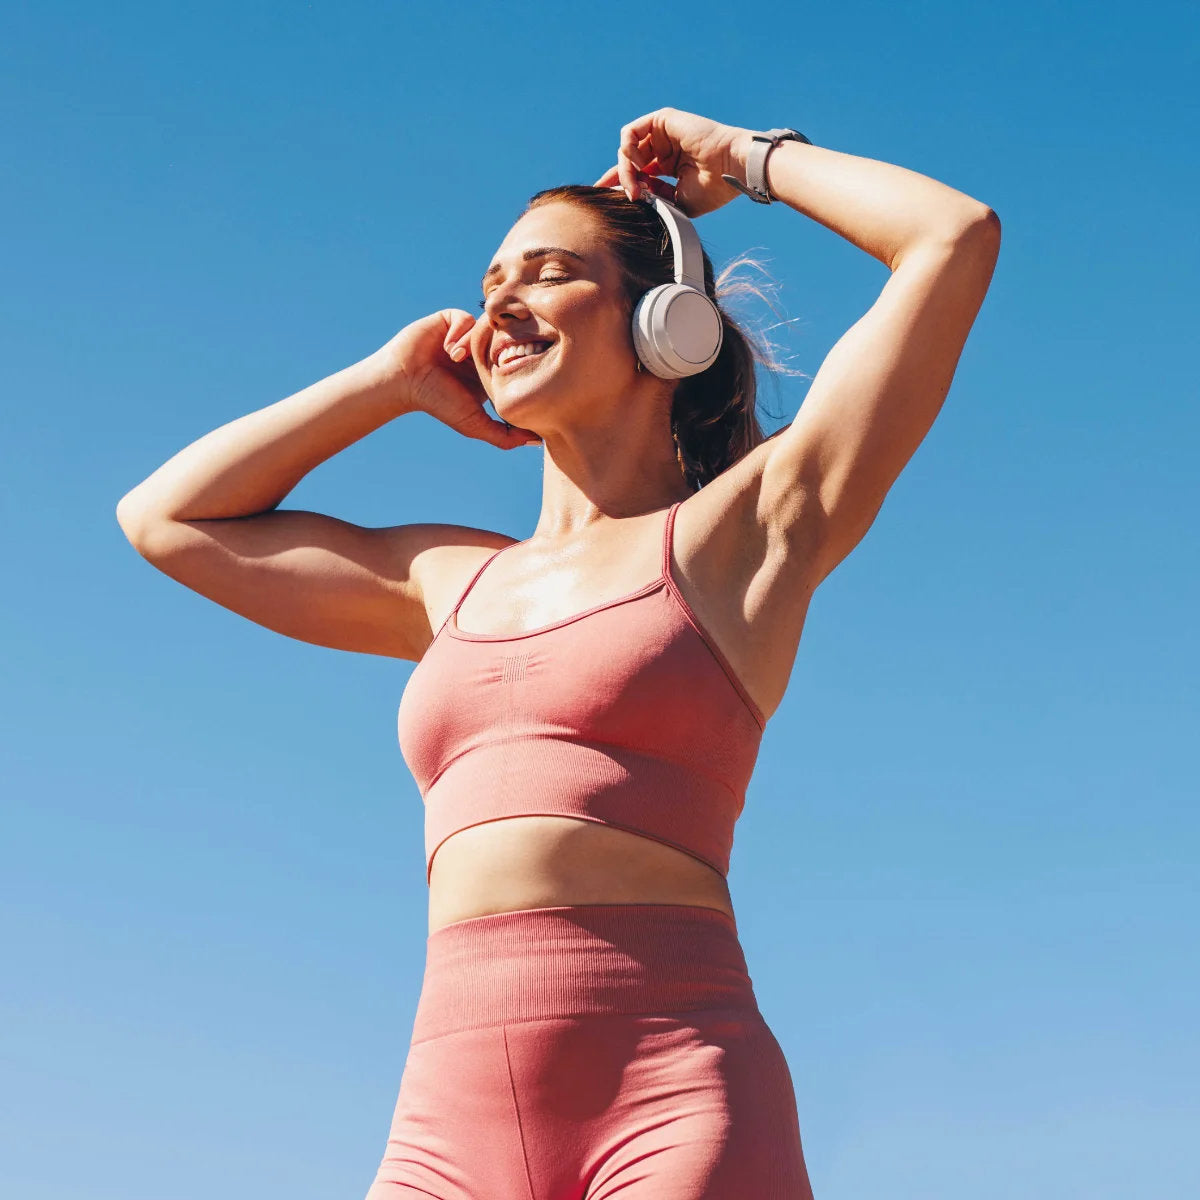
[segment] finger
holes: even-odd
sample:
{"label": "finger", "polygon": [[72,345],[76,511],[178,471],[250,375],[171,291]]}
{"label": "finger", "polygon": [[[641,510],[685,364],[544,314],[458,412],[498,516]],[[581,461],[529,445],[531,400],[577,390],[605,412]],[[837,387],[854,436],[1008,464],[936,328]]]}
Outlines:
{"label": "finger", "polygon": [[465,341],[476,326],[476,317],[465,310],[444,310],[449,319],[449,326],[444,341],[444,349],[453,361],[461,361],[466,355]]}
{"label": "finger", "polygon": [[677,177],[678,173],[680,154],[679,148],[674,144],[663,125],[655,124],[651,129],[647,139],[652,153],[657,160],[661,169],[659,173]]}
{"label": "finger", "polygon": [[472,319],[471,314],[463,309],[447,308],[439,311],[438,315],[442,320],[446,328],[444,339],[444,344],[448,346],[456,337],[455,331],[462,328],[464,320]]}
{"label": "finger", "polygon": [[468,332],[462,344],[467,348],[468,353],[481,360],[486,360],[488,344],[493,332],[490,319],[487,313],[481,312],[476,315],[473,327]]}
{"label": "finger", "polygon": [[648,173],[657,156],[655,140],[652,131],[646,134],[640,141],[638,146],[639,162],[640,168]]}
{"label": "finger", "polygon": [[676,187],[666,180],[656,177],[648,177],[646,182],[650,190],[655,194],[672,203],[676,203]]}
{"label": "finger", "polygon": [[509,450],[530,444],[541,444],[541,439],[532,431],[509,425],[505,422],[493,420],[481,406],[475,412],[469,420],[459,430],[468,436],[485,441],[502,449]]}
{"label": "finger", "polygon": [[618,172],[620,185],[625,191],[628,198],[632,200],[637,199],[636,181],[633,165],[623,151],[618,152]]}
{"label": "finger", "polygon": [[654,120],[654,114],[648,114],[622,127],[619,145],[618,164],[620,168],[620,180],[631,200],[638,197],[640,190],[633,172],[635,168],[643,167],[650,157],[641,152],[640,145],[649,132]]}
{"label": "finger", "polygon": [[462,346],[465,340],[471,333],[475,326],[475,318],[469,314],[464,313],[456,318],[449,331],[446,339],[448,348],[451,353]]}
{"label": "finger", "polygon": [[615,165],[607,170],[592,186],[597,187],[611,187],[619,184],[619,168]]}
{"label": "finger", "polygon": [[642,166],[644,156],[640,148],[642,143],[649,135],[653,126],[654,114],[650,113],[622,126],[619,145],[620,151],[628,157],[635,166]]}
{"label": "finger", "polygon": [[529,431],[485,418],[487,422],[487,429],[480,428],[478,433],[473,432],[471,436],[477,436],[502,449],[509,450],[532,444],[541,444],[539,439]]}
{"label": "finger", "polygon": [[518,427],[512,427],[512,432],[521,435],[517,445],[522,446],[528,445],[535,446],[539,446],[544,445],[544,440],[534,432],[529,430]]}
{"label": "finger", "polygon": [[674,203],[676,196],[676,185],[654,173],[657,163],[656,161],[651,164],[651,171],[639,171],[635,173],[640,189]]}

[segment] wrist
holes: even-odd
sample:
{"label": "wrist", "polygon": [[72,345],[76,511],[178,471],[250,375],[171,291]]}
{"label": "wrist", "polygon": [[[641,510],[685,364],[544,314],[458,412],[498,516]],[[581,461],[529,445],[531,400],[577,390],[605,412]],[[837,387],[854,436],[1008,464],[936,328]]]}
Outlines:
{"label": "wrist", "polygon": [[760,132],[743,131],[746,136],[740,137],[736,143],[741,161],[739,169],[724,175],[724,182],[736,190],[743,193],[756,203],[769,204],[776,198],[770,187],[768,173],[768,164],[772,155],[783,142],[794,141],[811,144],[810,139],[798,131],[790,128],[776,128]]}
{"label": "wrist", "polygon": [[412,411],[411,395],[412,391],[410,378],[404,368],[403,357],[394,339],[354,365],[352,369],[356,374],[359,387],[364,391],[374,394],[398,415]]}
{"label": "wrist", "polygon": [[746,177],[748,157],[754,130],[732,126],[725,146],[724,165],[720,173],[727,174],[744,181]]}

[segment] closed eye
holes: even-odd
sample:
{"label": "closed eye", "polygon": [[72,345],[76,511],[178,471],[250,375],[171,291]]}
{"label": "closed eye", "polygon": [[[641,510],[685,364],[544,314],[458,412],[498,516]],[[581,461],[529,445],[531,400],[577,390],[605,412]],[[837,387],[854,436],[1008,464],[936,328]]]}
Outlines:
{"label": "closed eye", "polygon": [[[571,277],[568,275],[542,275],[537,282],[544,283],[555,284],[568,281]],[[485,308],[487,301],[487,296],[484,297],[478,301],[478,306],[481,310]]]}

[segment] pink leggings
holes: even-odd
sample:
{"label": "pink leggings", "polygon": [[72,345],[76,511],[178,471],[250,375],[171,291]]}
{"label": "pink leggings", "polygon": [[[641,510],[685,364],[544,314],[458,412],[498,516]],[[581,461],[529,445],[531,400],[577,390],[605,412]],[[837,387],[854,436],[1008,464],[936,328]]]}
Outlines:
{"label": "pink leggings", "polygon": [[718,909],[677,904],[603,904],[518,910],[461,920],[436,930],[428,939],[425,973],[386,1152],[365,1200],[812,1200],[801,1144],[793,1084],[785,1056],[758,1008],[734,921]]}

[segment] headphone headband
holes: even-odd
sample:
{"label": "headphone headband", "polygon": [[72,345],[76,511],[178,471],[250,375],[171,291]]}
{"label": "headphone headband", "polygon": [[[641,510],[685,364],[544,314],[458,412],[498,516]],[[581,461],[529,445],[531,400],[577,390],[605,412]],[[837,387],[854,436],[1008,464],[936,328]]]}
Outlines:
{"label": "headphone headband", "polygon": [[702,247],[692,222],[681,210],[653,193],[648,193],[643,199],[654,207],[666,226],[672,243],[674,262],[674,281],[694,288],[704,294],[705,290]]}
{"label": "headphone headband", "polygon": [[723,324],[719,309],[705,291],[703,250],[692,221],[677,207],[651,191],[640,199],[653,207],[666,227],[673,250],[673,282],[652,287],[635,305],[632,320],[632,338],[639,361],[649,372],[662,379],[681,379],[704,371],[715,362],[723,342]]}

